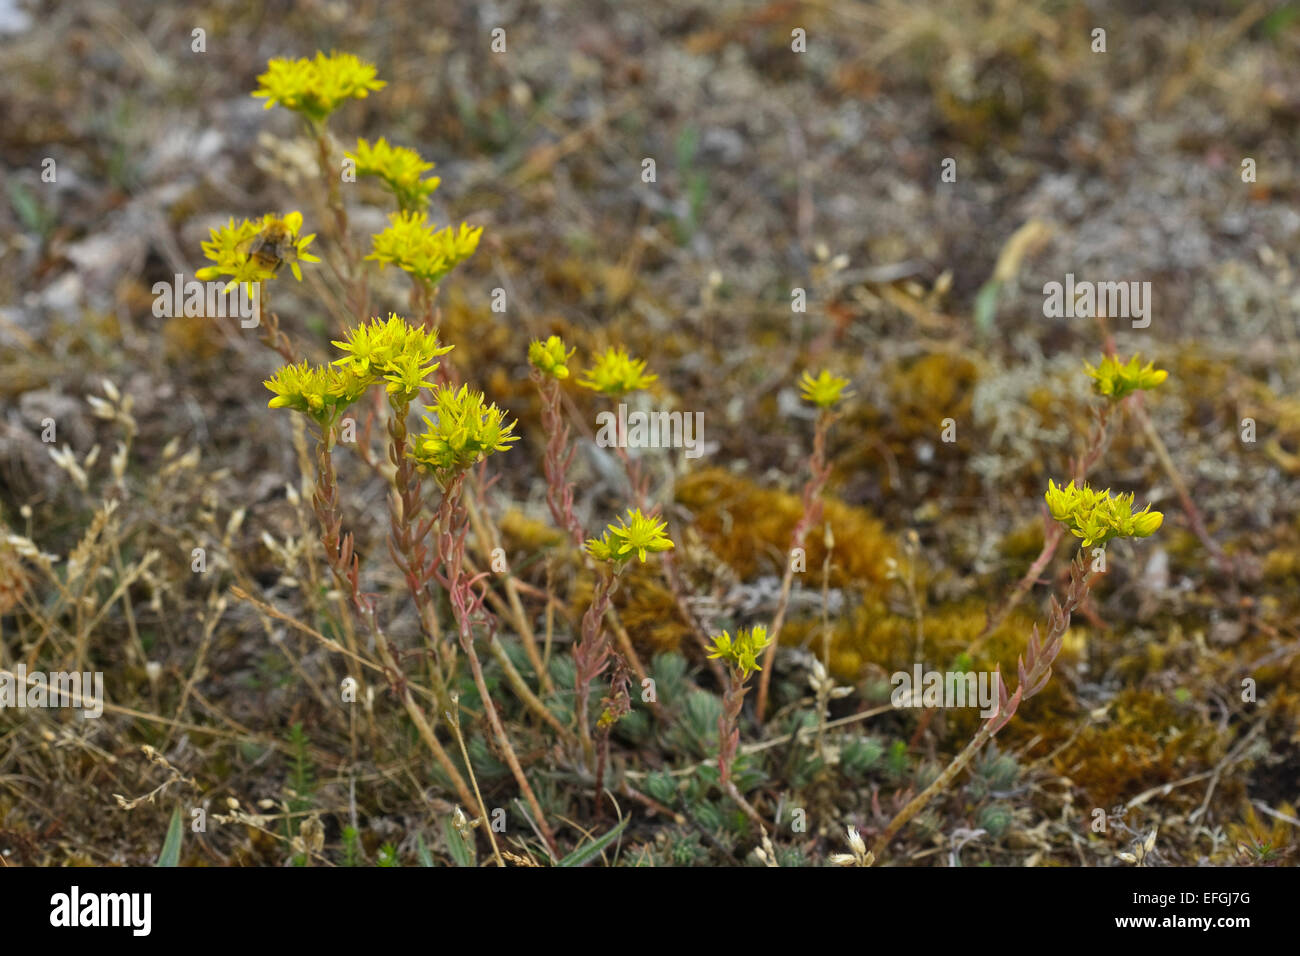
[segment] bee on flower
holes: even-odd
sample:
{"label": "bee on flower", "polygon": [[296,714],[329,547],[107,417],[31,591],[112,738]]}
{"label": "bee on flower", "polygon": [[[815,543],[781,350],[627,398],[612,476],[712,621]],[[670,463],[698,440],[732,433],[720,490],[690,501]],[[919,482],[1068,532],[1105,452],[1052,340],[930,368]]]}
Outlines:
{"label": "bee on flower", "polygon": [[225,292],[239,283],[251,284],[274,278],[282,265],[287,263],[296,280],[302,281],[300,262],[320,262],[319,258],[306,250],[315,238],[315,234],[300,236],[303,220],[301,213],[295,211],[282,216],[268,214],[257,220],[243,220],[237,225],[232,217],[227,225],[210,230],[210,239],[201,243],[205,257],[216,264],[196,270],[195,277],[204,281],[230,275]]}

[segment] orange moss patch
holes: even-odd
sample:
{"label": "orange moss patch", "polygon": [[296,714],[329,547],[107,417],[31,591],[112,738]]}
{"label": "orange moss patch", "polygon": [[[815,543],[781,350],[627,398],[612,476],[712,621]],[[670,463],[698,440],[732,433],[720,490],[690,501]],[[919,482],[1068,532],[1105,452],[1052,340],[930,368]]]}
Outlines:
{"label": "orange moss patch", "polygon": [[[665,583],[657,566],[635,564],[627,569],[612,600],[620,621],[639,654],[644,654],[646,659],[656,653],[681,649],[689,642],[691,631],[679,612],[672,593]],[[576,624],[586,612],[593,596],[593,581],[590,574],[583,570],[576,581],[569,604],[570,617]]]}
{"label": "orange moss patch", "polygon": [[509,550],[519,549],[530,553],[562,545],[566,539],[564,534],[549,524],[529,517],[519,510],[511,507],[499,519],[498,526]]}
{"label": "orange moss patch", "polygon": [[964,357],[944,352],[938,352],[925,355],[889,374],[888,383],[891,399],[890,404],[896,425],[903,437],[923,436],[937,439],[943,419],[950,417],[961,423],[969,422],[974,386],[979,376],[974,362]]}
{"label": "orange moss patch", "polygon": [[[803,512],[799,495],[763,488],[744,478],[719,469],[709,469],[686,476],[677,486],[677,500],[695,513],[692,525],[708,548],[745,580],[763,574],[784,574],[794,527]],[[823,512],[833,531],[834,547],[831,577],[831,587],[879,588],[885,581],[887,559],[896,555],[896,545],[882,523],[864,510],[828,498]],[[820,569],[825,557],[824,533],[820,527],[811,529],[805,543],[808,580],[820,580]]]}
{"label": "orange moss patch", "polygon": [[[1138,689],[1123,690],[1110,705],[1108,718],[1087,725],[1054,759],[1055,768],[1083,791],[1090,806],[1107,807],[1129,800],[1148,788],[1186,777],[1211,765],[1222,742],[1215,727],[1202,724],[1193,709],[1183,707],[1161,693]],[[1067,735],[1071,725],[1052,718],[1025,729],[1043,733],[1047,741]],[[1200,794],[1189,792],[1186,797],[1200,799]],[[1177,790],[1169,798],[1179,799]]]}
{"label": "orange moss patch", "polygon": [[[1000,664],[1003,675],[1014,678],[1016,656],[1023,651],[1034,620],[1024,609],[1013,612],[985,641],[973,660],[960,661],[986,624],[985,605],[980,598],[970,598],[925,610],[922,620],[924,662],[926,669],[947,669],[957,662],[975,669],[991,669]],[[863,600],[847,614],[831,620],[830,653],[832,669],[841,680],[858,680],[868,668],[888,673],[911,668],[916,656],[917,626],[913,616],[891,610],[883,594]],[[821,622],[815,615],[790,620],[783,630],[782,643],[820,649]],[[1059,658],[1064,662],[1078,655],[1077,642]]]}

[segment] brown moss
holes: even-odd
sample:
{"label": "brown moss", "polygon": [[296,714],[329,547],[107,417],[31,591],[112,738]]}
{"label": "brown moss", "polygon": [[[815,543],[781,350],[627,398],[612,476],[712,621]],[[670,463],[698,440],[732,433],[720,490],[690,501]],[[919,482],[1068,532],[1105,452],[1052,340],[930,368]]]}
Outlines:
{"label": "brown moss", "polygon": [[1041,519],[1036,518],[1022,523],[1000,541],[999,550],[1003,557],[1012,562],[1024,562],[1026,568],[1041,552],[1045,541],[1043,523]]}
{"label": "brown moss", "polygon": [[[1285,820],[1259,816],[1254,806],[1244,800],[1241,815],[1237,822],[1229,823],[1226,828],[1231,850],[1220,862],[1225,864],[1238,863],[1272,863],[1293,862],[1300,844],[1297,837],[1297,828]],[[1296,810],[1290,802],[1283,802],[1276,808],[1276,812],[1292,819],[1296,818]]]}
{"label": "brown moss", "polygon": [[[709,469],[689,475],[677,484],[677,500],[694,512],[693,526],[707,547],[745,580],[764,574],[783,574],[795,525],[803,512],[799,495],[763,488],[743,477],[718,469]],[[895,555],[897,547],[881,522],[866,511],[831,498],[825,501],[825,518],[830,524],[835,538],[831,587],[878,588],[885,580],[887,559]],[[819,527],[811,530],[805,543],[808,574],[818,575],[825,556],[824,535]]]}
{"label": "brown moss", "polygon": [[[869,669],[890,673],[911,667],[915,659],[917,626],[914,617],[892,610],[884,595],[874,595],[831,622],[830,653],[832,669],[841,680],[859,680]],[[925,610],[922,618],[923,656],[926,669],[946,669],[969,649],[986,625],[986,608],[982,599],[972,597]],[[1024,610],[1016,610],[984,641],[971,666],[986,670],[1000,664],[1003,675],[1014,675],[1016,656],[1023,651],[1034,620]],[[783,630],[783,644],[820,648],[821,626],[816,615],[792,619]],[[1062,661],[1068,661],[1075,653],[1065,652]]]}
{"label": "brown moss", "polygon": [[[1179,704],[1164,693],[1143,689],[1122,690],[1109,706],[1109,718],[1087,724],[1071,741],[1072,726],[1067,722],[1045,722],[1031,729],[1044,733],[1046,745],[1063,738],[1067,743],[1054,759],[1055,768],[1083,791],[1091,806],[1108,807],[1132,798],[1146,789],[1196,773],[1213,762],[1218,735],[1216,729],[1203,723],[1193,709]],[[1196,794],[1172,792],[1168,800],[1199,798]]]}
{"label": "brown moss", "polygon": [[[1025,115],[1044,117],[1053,101],[1059,102],[1059,85],[1042,63],[1041,43],[1034,39],[1022,38],[1005,44],[992,56],[974,66],[967,88],[955,88],[944,71],[937,71],[931,81],[935,102],[951,135],[975,148],[983,148],[991,142],[1014,144]],[[1009,88],[1017,91],[1015,96],[1008,95]]]}
{"label": "brown moss", "polygon": [[888,373],[887,378],[895,427],[902,436],[909,438],[917,436],[936,439],[940,432],[942,419],[951,417],[961,424],[969,421],[974,386],[978,378],[977,366],[970,359],[947,352],[934,352],[922,356]]}
{"label": "brown moss", "polygon": [[508,550],[521,550],[530,554],[562,545],[566,540],[565,535],[550,524],[529,517],[519,510],[510,508],[500,517],[498,525]]}
{"label": "brown moss", "polygon": [[208,363],[225,347],[218,330],[218,322],[223,320],[183,317],[174,317],[165,320],[162,329],[164,354],[169,361],[175,363]]}
{"label": "brown moss", "polygon": [[[682,649],[691,632],[678,610],[673,594],[663,580],[658,566],[635,563],[625,571],[613,601],[621,623],[638,652],[646,655]],[[571,621],[578,622],[587,611],[593,596],[593,580],[589,573],[583,572],[576,579],[569,604]]]}
{"label": "brown moss", "polygon": [[1262,572],[1265,581],[1293,588],[1300,588],[1300,549],[1289,549],[1277,548],[1268,552],[1263,561]]}

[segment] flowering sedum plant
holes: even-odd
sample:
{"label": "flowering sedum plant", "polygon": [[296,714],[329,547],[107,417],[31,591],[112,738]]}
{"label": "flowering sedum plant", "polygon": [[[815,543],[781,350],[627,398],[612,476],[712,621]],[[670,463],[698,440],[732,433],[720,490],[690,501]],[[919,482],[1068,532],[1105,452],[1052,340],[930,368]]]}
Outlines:
{"label": "flowering sedum plant", "polygon": [[740,736],[739,721],[747,689],[746,682],[751,675],[760,669],[757,656],[772,644],[765,627],[757,626],[749,630],[740,629],[734,639],[726,630],[713,638],[713,645],[708,658],[721,660],[726,665],[726,683],[724,689],[722,710],[718,717],[719,743],[718,767],[721,785],[748,816],[762,826],[761,816],[740,791],[732,778],[732,768],[738,751]]}
{"label": "flowering sedum plant", "polygon": [[713,648],[707,657],[721,660],[730,668],[738,673],[742,682],[761,669],[756,656],[770,644],[766,628],[761,626],[756,626],[750,630],[740,629],[734,640],[727,630],[713,638]]}
{"label": "flowering sedum plant", "polygon": [[630,356],[626,349],[619,347],[612,347],[597,357],[595,363],[578,381],[580,386],[615,397],[622,396],[632,391],[644,389],[657,380],[657,375],[646,372],[646,362]]}
{"label": "flowering sedum plant", "polygon": [[822,409],[829,409],[845,398],[852,396],[853,392],[844,390],[849,384],[849,380],[832,375],[828,370],[823,370],[815,377],[806,370],[800,380],[801,397],[806,401]]}
{"label": "flowering sedum plant", "polygon": [[409,404],[422,388],[433,386],[426,380],[440,365],[434,358],[450,352],[452,346],[439,346],[437,334],[412,325],[397,315],[391,313],[387,321],[376,318],[350,331],[344,339],[332,343],[346,354],[323,367],[312,367],[307,362],[283,367],[263,384],[275,394],[268,404],[274,408],[288,408],[305,413],[323,427],[332,425],[342,411],[358,400],[370,386],[382,380],[388,393],[397,401]]}
{"label": "flowering sedum plant", "polygon": [[[497,713],[476,644],[491,652],[514,695],[567,742],[575,736],[538,698],[493,634],[498,623],[483,604],[492,596],[466,547],[472,521],[477,538],[501,536],[482,498],[489,483],[468,474],[475,465],[518,442],[515,421],[439,361],[452,350],[439,341],[436,284],[476,250],[483,230],[467,224],[435,230],[423,208],[440,180],[425,175],[434,167],[413,150],[361,138],[349,156],[360,175],[378,178],[395,198],[396,210],[364,259],[352,239],[327,122],[339,105],[385,87],[374,67],[349,54],[319,54],[312,60],[273,59],[253,95],[302,115],[315,139],[320,179],[332,225],[325,261],[343,294],[334,300],[343,316],[336,355],[319,366],[303,360],[270,311],[263,341],[286,361],[265,383],[272,406],[308,415],[318,428],[311,507],[318,522],[327,566],[340,593],[348,596],[377,660],[354,654],[347,661],[352,680],[366,677],[361,664],[382,673],[461,804],[487,814],[467,780],[474,767],[453,762],[435,727],[440,722],[460,737],[456,710],[461,659],[466,659],[499,755],[508,766],[548,852],[557,860],[554,835]],[[389,553],[408,590],[429,661],[426,693],[434,705],[427,713],[409,685],[404,649],[395,649],[379,619],[376,595],[362,591],[360,557],[344,524],[344,507],[335,460],[342,437],[388,486]],[[284,264],[301,280],[300,262],[322,262],[308,248],[316,236],[302,234],[302,215],[295,212],[215,228],[202,250],[212,263],[197,274],[202,279],[229,275],[231,282],[264,283]],[[366,261],[397,266],[410,276],[413,320],[393,313],[371,319]],[[513,579],[507,574],[503,586],[516,627],[542,690],[553,690]],[[408,434],[407,413],[423,394],[428,396],[422,433]],[[643,524],[635,521],[624,526],[643,554],[660,546],[655,534],[642,541]],[[373,454],[373,422],[384,418],[386,461]],[[562,347],[548,349],[549,373],[559,379],[568,356]],[[368,396],[375,399],[351,423],[354,429],[341,428],[343,412]],[[449,612],[456,639],[446,640]]]}
{"label": "flowering sedum plant", "polygon": [[304,413],[326,429],[336,422],[341,412],[356,401],[370,384],[368,379],[347,369],[342,370],[329,367],[312,367],[305,361],[298,365],[284,366],[263,384],[275,394],[268,404],[274,408],[287,408]]}
{"label": "flowering sedum plant", "polygon": [[437,333],[412,324],[391,312],[387,321],[376,318],[346,333],[344,339],[331,342],[346,354],[331,364],[345,366],[360,375],[387,375],[413,365],[426,375],[439,368],[434,359],[451,351],[453,346],[440,346]]}
{"label": "flowering sedum plant", "polygon": [[648,553],[656,553],[670,550],[675,546],[666,533],[666,522],[659,518],[644,516],[639,509],[629,509],[625,517],[620,518],[618,525],[610,524],[600,538],[588,540],[586,550],[596,560],[621,565],[635,556],[644,564]]}
{"label": "flowering sedum plant", "polygon": [[434,473],[442,481],[469,468],[491,454],[507,450],[518,438],[513,432],[516,423],[506,423],[504,412],[494,404],[487,403],[482,392],[474,391],[463,385],[458,390],[450,386],[440,386],[436,391],[434,403],[429,408],[433,415],[424,417],[427,429],[417,440],[411,455],[421,467]]}
{"label": "flowering sedum plant", "polygon": [[353,54],[331,52],[329,56],[319,51],[313,59],[275,58],[269,61],[267,71],[258,77],[258,86],[252,95],[266,100],[265,108],[280,105],[299,113],[314,123],[321,123],[346,100],[365,98],[370,92],[382,89],[387,82],[377,79],[375,66],[364,62]]}
{"label": "flowering sedum plant", "polygon": [[1153,361],[1140,365],[1140,358],[1136,353],[1128,363],[1122,363],[1112,355],[1106,355],[1097,367],[1085,363],[1086,372],[1094,379],[1094,390],[1099,394],[1116,402],[1137,390],[1150,390],[1164,382],[1168,374],[1166,370],[1155,369]]}
{"label": "flowering sedum plant", "polygon": [[1081,538],[1083,548],[1104,543],[1115,538],[1148,537],[1161,527],[1163,520],[1162,512],[1152,512],[1149,505],[1135,514],[1132,510],[1135,496],[1131,493],[1114,496],[1107,490],[1099,492],[1085,486],[1079,487],[1072,481],[1062,489],[1049,479],[1049,488],[1045,496],[1048,508],[1053,519],[1064,524],[1077,537]]}
{"label": "flowering sedum plant", "polygon": [[531,365],[543,374],[559,380],[564,380],[570,377],[568,362],[577,349],[566,349],[565,344],[559,336],[551,335],[545,341],[537,340],[530,342],[528,353],[528,360]]}
{"label": "flowering sedum plant", "polygon": [[441,185],[438,177],[420,178],[424,173],[433,169],[436,164],[424,160],[416,150],[391,145],[381,136],[373,144],[364,139],[358,139],[356,150],[344,154],[355,162],[357,175],[379,178],[394,195],[402,212],[417,211],[427,205],[429,196]]}
{"label": "flowering sedum plant", "polygon": [[381,232],[373,236],[373,251],[365,258],[378,262],[381,268],[390,265],[395,265],[416,279],[433,286],[457,265],[470,257],[477,248],[482,232],[482,227],[473,228],[463,222],[458,231],[449,226],[439,231],[427,223],[427,213],[403,211],[390,215],[390,225]]}

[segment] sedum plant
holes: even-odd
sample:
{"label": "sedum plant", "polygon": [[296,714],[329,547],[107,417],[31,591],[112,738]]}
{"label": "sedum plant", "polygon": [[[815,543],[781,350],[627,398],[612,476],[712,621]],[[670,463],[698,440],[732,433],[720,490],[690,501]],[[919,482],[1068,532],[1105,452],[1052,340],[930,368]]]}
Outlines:
{"label": "sedum plant", "polygon": [[[481,660],[481,649],[490,650],[517,700],[577,753],[576,761],[602,793],[610,729],[630,712],[630,674],[646,675],[617,619],[611,600],[627,568],[673,549],[665,521],[649,508],[635,463],[626,460],[634,504],[596,538],[588,539],[576,515],[567,470],[574,452],[558,389],[570,378],[574,352],[555,336],[533,342],[527,354],[542,397],[548,444],[544,466],[552,515],[580,551],[597,583],[572,652],[575,727],[567,726],[542,702],[496,639],[499,613],[510,617],[543,691],[553,689],[517,590],[507,572],[502,596],[487,584],[487,572],[474,565],[470,534],[482,548],[500,535],[482,502],[487,462],[519,442],[516,421],[456,373],[452,344],[440,341],[436,298],[441,281],[476,252],[483,230],[465,223],[440,227],[430,222],[426,204],[441,183],[420,153],[382,139],[360,139],[344,156],[358,176],[379,182],[396,207],[364,253],[353,242],[337,176],[330,119],[345,103],[385,88],[374,67],[346,54],[319,54],[311,60],[272,59],[253,95],[298,114],[315,142],[332,242],[318,249],[301,213],[273,214],[216,228],[203,250],[212,263],[200,276],[254,284],[263,298],[284,264],[301,281],[304,264],[322,264],[344,291],[335,356],[317,364],[302,358],[274,313],[265,312],[269,344],[286,360],[265,382],[271,408],[298,412],[310,422],[316,436],[313,508],[329,569],[379,656],[379,666],[461,804],[487,815],[461,729],[458,684],[461,661],[467,664],[498,754],[513,776],[535,830],[554,859],[558,848],[551,826],[506,730]],[[386,465],[370,460],[364,441],[357,452],[389,482],[389,550],[417,612],[429,683],[427,691],[414,687],[403,662],[412,649],[396,647],[381,621],[375,598],[361,585],[361,561],[345,523],[337,464],[342,426],[355,409],[356,419],[381,417],[386,427]],[[577,382],[583,387],[617,399],[657,381],[644,363],[616,345],[599,354]],[[372,315],[367,267],[400,269],[410,283],[409,312]],[[608,671],[610,691],[595,722],[589,713],[590,685]],[[454,735],[465,762],[454,763],[441,735]],[[419,414],[424,428],[409,430],[411,413]],[[432,721],[419,698],[432,702]]]}
{"label": "sedum plant", "polygon": [[414,149],[391,146],[383,136],[373,143],[359,137],[355,150],[345,153],[346,157],[356,163],[356,175],[380,179],[394,196],[401,212],[415,212],[426,206],[431,195],[442,182],[438,177],[422,178],[423,174],[435,168],[435,164],[424,160]]}
{"label": "sedum plant", "polygon": [[720,786],[758,826],[762,833],[767,826],[753,806],[741,793],[732,776],[732,767],[738,750],[740,737],[739,722],[749,677],[761,669],[757,658],[771,643],[765,627],[756,626],[750,629],[739,629],[734,639],[726,629],[714,638],[710,658],[723,661],[728,679],[723,692],[722,710],[718,718],[719,742],[718,768]]}
{"label": "sedum plant", "polygon": [[371,92],[383,89],[387,82],[378,79],[376,67],[351,54],[332,52],[327,55],[319,51],[313,59],[274,58],[269,61],[267,71],[258,77],[258,87],[252,95],[266,100],[265,109],[278,105],[299,113],[312,124],[321,124],[347,100],[365,98]]}
{"label": "sedum plant", "polygon": [[[809,371],[804,372],[799,382],[802,399],[817,408],[812,453],[809,462],[809,476],[803,488],[801,497],[802,513],[791,535],[789,552],[804,547],[808,532],[822,520],[821,496],[830,475],[830,465],[826,455],[826,442],[831,426],[838,416],[837,407],[854,393],[848,389],[849,381],[823,369],[815,376]],[[769,643],[763,660],[764,668],[760,679],[756,704],[756,712],[761,722],[766,711],[773,660],[778,645],[793,587],[794,561],[787,558]]]}
{"label": "sedum plant", "polygon": [[1151,512],[1149,504],[1136,514],[1132,512],[1133,493],[1111,496],[1109,489],[1099,492],[1086,487],[1076,488],[1073,480],[1064,488],[1057,487],[1054,481],[1049,480],[1049,488],[1045,495],[1047,506],[1053,520],[1061,523],[1074,535],[1082,540],[1081,547],[1088,548],[1118,537],[1148,537],[1160,528],[1164,516],[1159,512]]}
{"label": "sedum plant", "polygon": [[[298,212],[243,221],[215,229],[203,252],[213,262],[198,275],[258,285],[265,311],[265,286],[286,262],[296,279],[304,278],[300,263],[325,263],[345,289],[342,336],[332,342],[340,354],[319,365],[299,358],[274,313],[269,314],[270,343],[288,361],[264,382],[272,395],[268,406],[302,413],[317,432],[314,508],[329,569],[370,635],[387,679],[463,805],[483,807],[437,734],[437,722],[458,735],[457,696],[452,690],[460,654],[466,658],[496,744],[529,807],[531,818],[549,851],[556,851],[554,836],[497,713],[477,649],[481,641],[492,649],[516,694],[534,712],[563,734],[568,732],[540,702],[494,640],[495,618],[484,605],[489,593],[481,572],[471,569],[465,548],[473,513],[481,515],[474,471],[518,441],[514,420],[468,383],[456,383],[454,370],[442,365],[453,347],[439,340],[434,302],[439,282],[475,252],[483,230],[464,224],[436,229],[424,208],[440,180],[424,175],[434,167],[412,149],[363,139],[346,156],[360,176],[378,179],[397,204],[387,227],[372,237],[370,252],[363,257],[353,244],[335,170],[329,120],[344,103],[385,88],[374,67],[348,54],[319,54],[311,60],[272,59],[253,95],[299,114],[316,143],[327,208],[333,213],[335,247],[317,256]],[[359,558],[350,532],[345,531],[335,458],[345,412],[369,402],[371,415],[386,407],[390,549],[418,612],[437,720],[429,720],[408,683],[401,657],[379,620],[374,596],[361,590]],[[409,277],[414,318],[369,316],[366,262],[398,268]],[[445,634],[435,597],[439,588],[446,596],[455,630]],[[406,425],[411,411],[421,412],[424,428],[412,435]]]}
{"label": "sedum plant", "polygon": [[[517,422],[458,372],[453,344],[441,341],[436,301],[441,282],[478,250],[483,230],[466,223],[437,226],[426,208],[440,181],[419,152],[378,139],[360,139],[343,157],[389,193],[394,209],[366,252],[354,245],[339,185],[330,120],[342,105],[385,88],[374,67],[346,54],[318,54],[311,60],[272,59],[253,95],[300,115],[317,148],[325,210],[332,224],[319,248],[300,211],[227,222],[202,245],[209,263],[198,276],[257,287],[265,305],[266,286],[288,270],[298,281],[320,279],[307,265],[330,271],[342,291],[336,352],[316,363],[301,354],[270,313],[267,341],[285,360],[265,381],[270,407],[302,414],[316,437],[312,505],[330,573],[378,656],[377,665],[459,803],[489,817],[474,769],[495,756],[508,770],[536,833],[555,861],[561,859],[547,812],[506,729],[496,697],[509,690],[537,725],[553,731],[563,776],[591,785],[599,808],[609,761],[609,732],[631,714],[630,682],[647,674],[619,622],[613,599],[634,566],[657,562],[684,619],[696,632],[716,676],[721,699],[698,689],[679,695],[697,703],[681,721],[717,725],[717,784],[759,831],[768,826],[736,782],[741,726],[750,682],[758,676],[754,715],[764,720],[774,656],[791,598],[795,562],[788,561],[771,625],[717,633],[696,623],[672,560],[676,547],[666,519],[652,500],[639,464],[620,441],[614,445],[628,477],[625,513],[590,537],[577,513],[569,470],[576,452],[565,408],[567,383],[613,402],[656,385],[659,377],[621,345],[607,347],[579,369],[575,350],[556,334],[532,340],[526,349],[530,375],[540,395],[548,510],[575,555],[575,571],[594,582],[563,667],[549,667],[551,597],[547,598],[547,659],[538,652],[532,621],[507,570],[496,588],[477,559],[501,538],[484,500],[491,463],[520,442]],[[1065,485],[1050,481],[1043,501],[1049,526],[1042,554],[990,622],[990,631],[1037,581],[1067,532],[1084,548],[1156,533],[1164,518],[1148,506],[1134,511],[1134,496],[1091,489],[1086,480],[1105,449],[1113,416],[1167,378],[1151,363],[1107,357],[1087,370],[1102,401],[1084,454],[1071,467]],[[383,461],[371,461],[368,441],[357,452],[388,485],[388,547],[419,621],[418,647],[397,647],[380,618],[377,596],[362,589],[360,556],[345,522],[337,459],[344,419],[352,411],[384,424]],[[1043,635],[1035,627],[1018,662],[1018,682],[965,748],[898,813],[876,840],[875,857],[990,742],[1021,705],[1046,687],[1071,614],[1088,596],[1091,581],[1079,554],[1062,597],[1052,599]],[[816,411],[811,450],[790,549],[801,548],[823,517],[823,496],[830,473],[827,438],[851,392],[846,379],[824,369],[799,378],[800,397]],[[371,311],[369,277],[392,267],[409,281],[409,308],[379,316]],[[467,667],[493,747],[462,735],[460,696]],[[502,618],[509,619],[533,670],[528,679],[496,640]],[[676,792],[660,780],[655,798],[640,793],[616,773],[616,786],[659,812]],[[845,746],[844,764],[866,768],[881,752]],[[823,663],[816,675],[819,712],[836,692]],[[558,717],[538,696],[570,692],[574,708]],[[722,814],[704,793],[713,781],[701,779],[692,798],[700,814]],[[852,861],[867,866],[875,858],[851,827]],[[598,679],[609,685],[594,720],[590,704]],[[355,643],[346,649],[354,677],[366,660]],[[492,654],[503,680],[489,680],[482,652]],[[412,656],[424,662],[427,687],[415,685]],[[825,761],[825,717],[818,717],[818,754]],[[446,737],[454,737],[462,761],[452,761]],[[489,834],[499,866],[504,855]],[[423,427],[408,427],[414,413]]]}
{"label": "sedum plant", "polygon": [[634,558],[643,564],[649,555],[670,551],[675,545],[666,533],[666,524],[661,518],[644,516],[639,509],[631,509],[615,524],[609,524],[599,537],[587,541],[585,551],[599,566],[599,574],[591,603],[582,619],[580,638],[574,649],[575,679],[575,707],[578,730],[587,764],[594,767],[595,749],[589,728],[588,701],[590,683],[604,671],[610,661],[611,649],[604,619],[610,608],[622,574]]}
{"label": "sedum plant", "polygon": [[712,650],[708,657],[723,661],[729,678],[723,697],[723,711],[719,718],[719,735],[720,746],[718,763],[721,783],[726,788],[731,784],[731,768],[739,743],[739,718],[749,677],[762,669],[757,658],[771,643],[765,627],[756,626],[751,629],[740,629],[734,639],[726,629],[714,638]]}
{"label": "sedum plant", "polygon": [[[1079,540],[1079,549],[1069,567],[1069,581],[1060,600],[1054,594],[1049,603],[1045,637],[1034,625],[1024,653],[1017,660],[1017,687],[1010,696],[1000,678],[997,682],[999,698],[996,710],[986,718],[965,748],[918,794],[899,811],[879,835],[870,853],[882,857],[892,839],[940,793],[951,786],[959,773],[1015,715],[1021,703],[1040,693],[1048,684],[1073,612],[1089,597],[1092,581],[1082,550],[1117,539],[1150,537],[1163,525],[1163,514],[1146,506],[1134,513],[1134,494],[1114,494],[1089,488],[1082,478],[1100,456],[1106,444],[1107,430],[1116,407],[1134,392],[1156,387],[1168,376],[1149,365],[1141,367],[1136,356],[1126,365],[1108,357],[1098,367],[1086,366],[1097,393],[1108,399],[1100,411],[1086,454],[1076,465],[1076,478],[1060,488],[1052,479],[1044,496],[1045,511],[1053,527],[1048,530],[1043,551],[1012,594],[1013,601],[1024,595],[1051,558],[1061,537],[1068,532]],[[997,618],[1005,618],[1010,601]],[[993,629],[986,625],[980,640]]]}
{"label": "sedum plant", "polygon": [[[1124,364],[1111,355],[1106,355],[1096,367],[1084,362],[1084,370],[1093,380],[1093,391],[1105,400],[1093,408],[1094,423],[1083,454],[1071,462],[1072,477],[1067,487],[1084,488],[1089,473],[1099,462],[1109,442],[1110,428],[1116,414],[1134,400],[1133,395],[1157,388],[1167,377],[1167,371],[1155,369],[1152,362],[1142,366],[1137,355]],[[1074,532],[1059,520],[1051,509],[1054,498],[1054,483],[1049,486],[1044,513],[1044,543],[1040,552],[1017,583],[1008,598],[990,614],[986,623],[967,652],[975,652],[1028,594],[1054,556],[1067,530]]]}

